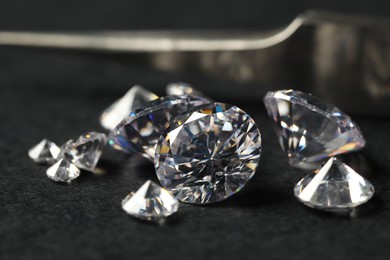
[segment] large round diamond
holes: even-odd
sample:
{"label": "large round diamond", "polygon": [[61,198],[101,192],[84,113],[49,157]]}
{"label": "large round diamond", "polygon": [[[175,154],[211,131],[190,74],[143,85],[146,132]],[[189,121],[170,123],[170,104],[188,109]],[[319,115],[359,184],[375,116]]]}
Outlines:
{"label": "large round diamond", "polygon": [[167,96],[147,103],[143,106],[135,109],[116,127],[109,133],[109,144],[113,146],[114,148],[128,153],[135,152],[142,154],[146,159],[153,160],[155,152],[155,146],[162,132],[176,116],[186,113],[189,109],[202,104],[210,103],[210,100],[202,97],[182,96]]}
{"label": "large round diamond", "polygon": [[239,191],[254,174],[257,167],[261,151],[261,138],[260,133],[252,118],[238,107],[220,103],[214,103],[201,106],[178,118],[164,131],[156,147],[155,166],[157,175],[162,185],[181,201],[198,204],[210,203],[223,200]]}
{"label": "large round diamond", "polygon": [[276,122],[276,131],[281,145],[288,157],[290,164],[294,167],[306,169],[314,169],[320,166],[323,161],[333,156],[340,154],[358,150],[365,146],[365,140],[358,126],[352,121],[350,117],[334,106],[321,101],[317,98],[309,94],[294,90],[280,90],[282,91],[270,92],[264,97],[264,102],[270,116]]}

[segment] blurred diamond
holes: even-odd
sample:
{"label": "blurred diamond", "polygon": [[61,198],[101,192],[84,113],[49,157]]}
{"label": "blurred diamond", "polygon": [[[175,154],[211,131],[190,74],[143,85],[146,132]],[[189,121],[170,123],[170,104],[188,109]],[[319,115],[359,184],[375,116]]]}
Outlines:
{"label": "blurred diamond", "polygon": [[123,199],[122,204],[122,208],[129,214],[140,219],[145,220],[156,221],[169,216],[178,211],[179,204],[178,200],[172,196],[169,192],[153,182],[148,180],[137,192],[130,194]]}
{"label": "blurred diamond", "polygon": [[261,140],[260,133],[252,118],[238,107],[220,103],[212,103],[195,108],[184,115],[177,118],[163,133],[156,148],[155,166],[157,175],[162,185],[170,191],[175,197],[184,202],[199,204],[210,203],[223,200],[241,190],[247,182],[255,173],[261,153]]}
{"label": "blurred diamond", "polygon": [[208,99],[200,97],[195,97],[189,96],[185,97],[171,96],[163,97],[148,103],[145,106],[137,108],[131,112],[129,116],[124,119],[119,125],[110,132],[109,139],[110,139],[109,143],[116,149],[126,152],[137,152],[141,154],[146,158],[153,161],[155,150],[155,146],[163,130],[166,129],[170,122],[177,116],[187,112],[190,109],[201,104],[210,103]]}
{"label": "blurred diamond", "polygon": [[69,182],[74,179],[78,177],[80,174],[80,170],[73,164],[69,162],[64,159],[60,159],[60,160],[49,168],[48,168],[46,172],[48,177],[57,182]]}
{"label": "blurred diamond", "polygon": [[151,92],[145,89],[140,86],[136,85],[131,88],[125,95],[114,103],[103,112],[100,118],[100,122],[102,126],[106,129],[111,130],[116,126],[128,115],[130,111],[139,106],[141,106],[148,102],[158,98],[158,96]]}
{"label": "blurred diamond", "polygon": [[29,157],[37,163],[51,164],[55,163],[60,152],[60,148],[53,142],[47,139],[43,139],[40,143],[30,149],[28,152]]}
{"label": "blurred diamond", "polygon": [[107,138],[105,134],[94,132],[90,132],[80,136],[76,141],[70,140],[64,145],[61,148],[60,158],[64,158],[69,161],[76,165],[78,168],[83,169],[90,171],[94,170],[99,159],[101,155],[103,149],[107,142]]}
{"label": "blurred diamond", "polygon": [[374,187],[369,181],[361,176],[348,166],[335,158],[330,158],[322,167],[304,178],[295,186],[294,192],[296,197],[302,202],[308,206],[329,211],[334,211],[353,208],[368,201],[374,195]]}
{"label": "blurred diamond", "polygon": [[321,165],[321,163],[328,158],[336,155],[362,149],[365,145],[365,141],[361,132],[357,125],[344,113],[334,106],[325,103],[313,96],[299,91],[291,90],[281,90],[283,91],[270,92],[265,96],[264,101],[266,107],[269,115],[276,123],[276,131],[279,138],[279,142],[286,153],[292,166],[305,169],[314,169]]}
{"label": "blurred diamond", "polygon": [[179,96],[191,95],[194,96],[204,96],[204,94],[199,91],[189,84],[185,83],[170,83],[172,84],[168,84],[166,88],[166,92],[168,96],[174,95]]}

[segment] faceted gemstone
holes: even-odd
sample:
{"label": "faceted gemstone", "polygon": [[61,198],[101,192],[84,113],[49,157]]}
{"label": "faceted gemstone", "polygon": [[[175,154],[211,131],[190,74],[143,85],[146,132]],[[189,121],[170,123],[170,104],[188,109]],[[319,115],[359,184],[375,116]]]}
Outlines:
{"label": "faceted gemstone", "polygon": [[60,159],[60,160],[49,168],[48,168],[46,172],[48,177],[57,182],[69,182],[74,179],[78,177],[80,174],[80,170],[73,164],[69,162],[64,159]]}
{"label": "faceted gemstone", "polygon": [[172,84],[168,84],[166,88],[166,92],[168,96],[174,95],[179,96],[189,95],[196,96],[204,96],[203,93],[202,93],[189,84],[185,83],[170,83]]}
{"label": "faceted gemstone", "polygon": [[65,159],[75,164],[78,168],[83,169],[90,171],[94,170],[98,161],[100,158],[103,149],[107,142],[107,138],[105,134],[101,133],[94,132],[90,132],[80,136],[76,141],[70,140],[61,147],[60,157]]}
{"label": "faceted gemstone", "polygon": [[320,166],[322,162],[330,157],[340,154],[358,150],[365,146],[365,141],[361,132],[357,125],[344,113],[337,108],[321,101],[312,95],[293,90],[281,90],[283,91],[270,92],[265,96],[264,101],[266,107],[269,115],[276,123],[276,131],[281,145],[288,157],[290,164],[294,167],[306,169],[314,169]]}
{"label": "faceted gemstone", "polygon": [[123,97],[119,99],[109,107],[103,111],[100,117],[100,122],[102,126],[106,129],[111,130],[121,122],[129,113],[131,111],[135,108],[143,105],[149,102],[158,98],[158,96],[151,92],[145,89],[140,86],[136,85],[131,88]]}
{"label": "faceted gemstone", "polygon": [[29,157],[35,162],[40,163],[47,164],[51,164],[55,163],[60,152],[60,148],[53,142],[47,139],[43,139],[40,143],[30,149],[28,152]]}
{"label": "faceted gemstone", "polygon": [[148,180],[138,191],[125,197],[122,202],[122,208],[129,214],[140,219],[145,220],[156,221],[169,216],[178,211],[179,204],[178,200],[172,196],[169,192],[153,182]]}
{"label": "faceted gemstone", "polygon": [[261,150],[261,138],[260,133],[252,118],[238,107],[220,103],[212,103],[195,108],[188,113],[179,117],[163,132],[156,148],[155,163],[156,172],[161,184],[180,200],[184,202],[198,204],[210,203],[223,200],[234,194],[243,188],[247,181],[251,179],[255,172],[259,161]]}
{"label": "faceted gemstone", "polygon": [[210,103],[208,99],[200,97],[185,96],[187,97],[170,96],[160,98],[134,110],[114,129],[110,132],[109,139],[109,143],[116,149],[126,152],[137,152],[141,154],[146,158],[152,161],[154,157],[155,150],[155,146],[163,130],[169,125],[170,121],[177,116],[187,112],[190,109],[201,104]]}
{"label": "faceted gemstone", "polygon": [[321,168],[315,171],[304,178],[295,186],[294,194],[302,202],[308,206],[329,211],[334,211],[353,208],[368,201],[374,195],[374,187],[369,181],[357,173],[351,168],[337,159],[335,158],[330,158]]}

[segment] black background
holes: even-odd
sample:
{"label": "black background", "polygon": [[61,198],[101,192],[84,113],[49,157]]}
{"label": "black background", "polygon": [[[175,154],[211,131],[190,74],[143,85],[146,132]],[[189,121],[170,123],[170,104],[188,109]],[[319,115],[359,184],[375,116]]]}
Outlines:
{"label": "black background", "polygon": [[[128,89],[133,83],[140,83],[162,95],[165,83],[181,80],[192,82],[198,86],[211,86],[225,82],[189,74],[172,74],[160,72],[115,56],[0,47],[0,259],[161,259],[165,258],[204,259],[387,259],[389,254],[388,245],[390,241],[390,180],[389,121],[385,118],[372,118],[353,115],[366,137],[367,145],[363,151],[344,158],[357,170],[372,181],[377,191],[373,200],[348,216],[328,214],[309,209],[297,202],[292,193],[293,186],[304,174],[289,167],[276,139],[271,121],[266,115],[261,100],[256,104],[238,100],[221,100],[237,104],[253,116],[262,132],[263,140],[263,153],[257,174],[242,192],[224,202],[208,206],[181,205],[179,213],[162,226],[144,223],[127,216],[120,207],[120,201],[130,191],[136,189],[148,179],[155,180],[153,166],[148,162],[136,156],[130,157],[107,149],[99,165],[107,174],[96,175],[85,172],[70,185],[56,184],[45,176],[46,167],[34,164],[27,156],[27,150],[45,136],[60,144],[84,132],[92,130],[102,131],[97,120],[100,112]],[[268,28],[286,24],[301,11],[314,8],[389,17],[390,11],[387,1],[214,1],[203,2],[197,1],[38,1],[2,0],[0,4],[0,30],[40,30],[137,29]]]}

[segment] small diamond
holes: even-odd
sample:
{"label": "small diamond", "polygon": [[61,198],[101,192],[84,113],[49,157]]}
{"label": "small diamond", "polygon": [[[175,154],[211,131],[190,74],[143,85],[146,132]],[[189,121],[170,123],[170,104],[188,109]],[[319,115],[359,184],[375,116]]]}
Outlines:
{"label": "small diamond", "polygon": [[166,90],[167,95],[169,96],[173,95],[178,96],[192,95],[193,96],[203,96],[205,95],[193,87],[189,84],[185,83],[172,83],[167,85]]}
{"label": "small diamond", "polygon": [[76,141],[70,140],[61,147],[60,157],[65,159],[75,164],[78,168],[83,169],[90,171],[94,170],[104,147],[107,142],[107,138],[105,134],[94,132],[90,132],[80,136]]}
{"label": "small diamond", "polygon": [[69,162],[64,159],[60,159],[60,160],[49,168],[48,168],[46,172],[48,177],[57,182],[69,182],[74,179],[78,177],[80,174],[80,170],[73,164]]}
{"label": "small diamond", "polygon": [[156,148],[155,165],[157,175],[162,185],[170,191],[175,197],[184,202],[199,204],[217,202],[225,199],[242,189],[246,183],[255,173],[261,153],[261,140],[260,133],[252,118],[238,107],[220,103],[214,103],[195,108],[184,115],[177,118],[163,133]]}
{"label": "small diamond", "polygon": [[281,90],[283,91],[270,92],[264,97],[264,102],[270,116],[276,122],[276,131],[281,145],[288,157],[290,164],[294,167],[306,169],[314,169],[321,165],[321,163],[328,158],[336,155],[362,149],[365,145],[365,141],[361,132],[357,125],[344,113],[337,108],[329,104],[322,102],[313,96],[299,91],[291,90]]}
{"label": "small diamond", "polygon": [[320,169],[315,171],[304,178],[295,186],[294,192],[296,197],[305,204],[310,207],[331,211],[353,208],[368,201],[374,195],[374,188],[370,182],[361,176],[348,166],[335,158],[330,158]]}
{"label": "small diamond", "polygon": [[149,103],[142,107],[137,108],[131,112],[129,116],[122,121],[116,128],[111,131],[109,137],[110,141],[109,142],[114,148],[128,153],[137,152],[141,154],[146,158],[152,161],[154,157],[155,150],[155,146],[162,132],[176,116],[183,114],[193,107],[210,102],[208,99],[200,97],[195,97],[189,96],[185,97],[171,96],[163,97]]}
{"label": "small diamond", "polygon": [[29,157],[37,163],[51,164],[55,163],[60,152],[60,148],[54,143],[51,141],[47,139],[43,139],[40,143],[30,149],[28,152]]}
{"label": "small diamond", "polygon": [[131,111],[135,108],[143,105],[150,101],[158,98],[158,96],[151,92],[145,89],[140,86],[136,85],[131,88],[125,95],[114,103],[103,112],[100,118],[100,122],[102,126],[106,129],[111,130],[121,122],[129,113]]}
{"label": "small diamond", "polygon": [[169,192],[153,182],[149,180],[136,192],[125,197],[122,202],[122,208],[129,214],[140,219],[145,220],[157,221],[164,218],[169,216],[178,211],[179,204],[178,200],[172,196]]}

